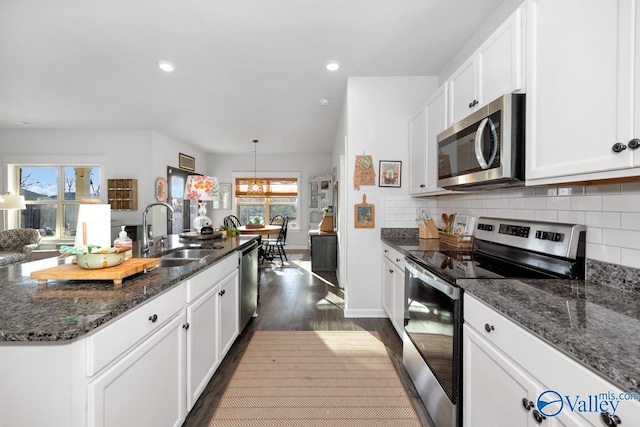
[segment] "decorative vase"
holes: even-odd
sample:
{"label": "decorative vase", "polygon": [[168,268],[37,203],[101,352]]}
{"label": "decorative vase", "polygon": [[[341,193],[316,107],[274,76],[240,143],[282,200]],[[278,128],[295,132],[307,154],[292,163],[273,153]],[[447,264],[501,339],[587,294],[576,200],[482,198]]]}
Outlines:
{"label": "decorative vase", "polygon": [[206,216],[207,211],[206,208],[206,202],[198,202],[199,206],[197,211],[198,215],[193,222],[193,226],[196,232],[200,235],[202,227],[207,226],[212,226],[212,220]]}
{"label": "decorative vase", "polygon": [[331,213],[323,213],[323,218],[319,225],[319,231],[324,232],[333,232],[333,214]]}

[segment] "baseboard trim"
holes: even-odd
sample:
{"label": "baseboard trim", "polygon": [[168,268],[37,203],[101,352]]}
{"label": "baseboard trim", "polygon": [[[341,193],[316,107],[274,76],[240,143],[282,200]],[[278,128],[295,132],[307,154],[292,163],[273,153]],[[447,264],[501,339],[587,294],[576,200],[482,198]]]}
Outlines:
{"label": "baseboard trim", "polygon": [[345,309],[344,314],[345,318],[384,318],[388,317],[383,309]]}

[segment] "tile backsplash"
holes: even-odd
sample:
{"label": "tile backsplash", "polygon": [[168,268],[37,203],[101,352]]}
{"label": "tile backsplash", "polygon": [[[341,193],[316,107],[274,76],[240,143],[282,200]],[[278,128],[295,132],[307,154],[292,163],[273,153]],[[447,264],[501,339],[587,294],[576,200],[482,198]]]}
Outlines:
{"label": "tile backsplash", "polygon": [[387,198],[383,201],[384,220],[383,227],[417,227],[415,220],[417,207],[423,207],[434,217],[438,226],[442,227],[441,213],[452,213],[505,218],[532,219],[545,221],[583,224],[587,226],[587,258],[636,268],[640,268],[640,183],[624,183],[622,184],[592,185],[563,187],[526,187],[474,193],[460,193],[424,198],[413,198],[409,197]]}

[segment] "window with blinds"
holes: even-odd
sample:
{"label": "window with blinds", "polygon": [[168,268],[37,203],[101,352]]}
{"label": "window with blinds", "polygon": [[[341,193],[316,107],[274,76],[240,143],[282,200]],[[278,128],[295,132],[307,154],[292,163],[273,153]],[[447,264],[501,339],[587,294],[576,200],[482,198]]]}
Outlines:
{"label": "window with blinds", "polygon": [[[289,229],[298,229],[297,215],[298,209],[298,178],[235,178],[236,215],[242,224],[247,224],[249,216],[259,216],[264,218],[265,223],[269,223],[271,218],[277,215],[287,216],[290,218],[289,225]],[[258,186],[259,190],[255,192],[254,182]]]}

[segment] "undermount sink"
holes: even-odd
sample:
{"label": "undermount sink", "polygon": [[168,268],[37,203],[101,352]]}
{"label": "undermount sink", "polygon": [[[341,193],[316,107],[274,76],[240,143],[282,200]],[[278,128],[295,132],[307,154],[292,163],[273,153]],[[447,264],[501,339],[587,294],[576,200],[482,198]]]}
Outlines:
{"label": "undermount sink", "polygon": [[186,248],[184,249],[179,249],[162,256],[161,259],[199,259],[207,256],[216,252],[216,249],[194,249]]}
{"label": "undermount sink", "polygon": [[159,267],[178,267],[183,266],[199,261],[199,259],[187,258],[166,258],[162,257],[160,261]]}

